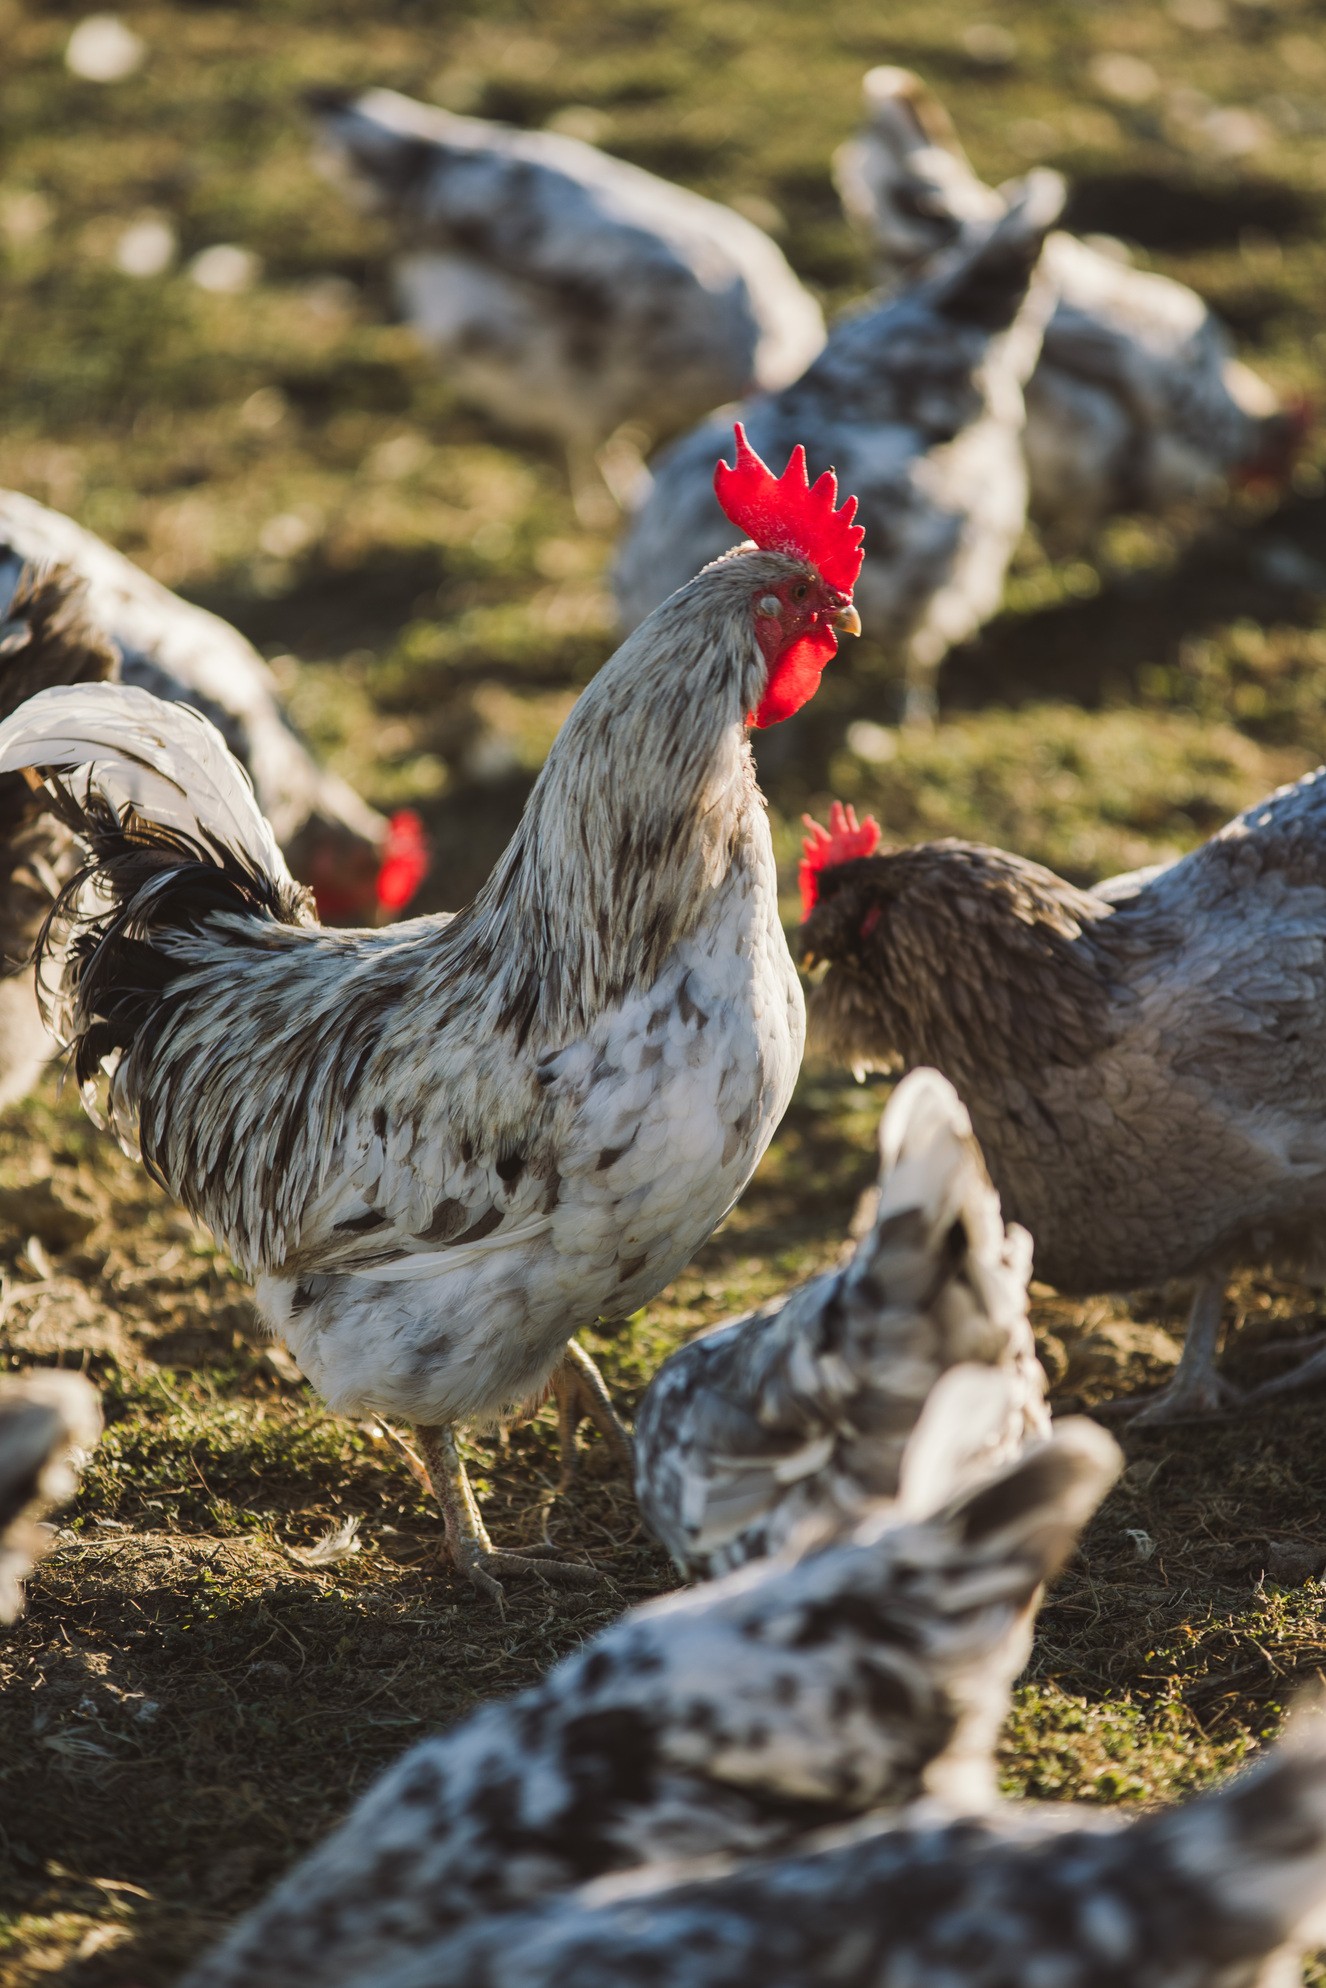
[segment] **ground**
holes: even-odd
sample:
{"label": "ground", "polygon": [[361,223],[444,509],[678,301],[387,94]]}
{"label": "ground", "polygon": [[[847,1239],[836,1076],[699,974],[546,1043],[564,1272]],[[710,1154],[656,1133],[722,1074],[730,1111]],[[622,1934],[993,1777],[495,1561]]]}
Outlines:
{"label": "ground", "polygon": [[[919,67],[952,105],[979,169],[997,179],[1044,160],[1071,176],[1077,225],[1128,237],[1147,261],[1196,283],[1233,325],[1246,355],[1283,391],[1310,389],[1326,355],[1317,307],[1326,270],[1326,52],[1320,0],[1126,0],[1088,9],[1053,0],[1005,0],[993,22],[964,0],[802,6],[783,0],[466,0],[126,6],[147,59],[119,84],[79,81],[62,63],[78,7],[0,0],[7,73],[0,147],[0,478],[82,518],[170,584],[228,615],[265,648],[313,740],[379,804],[419,806],[439,852],[425,907],[462,903],[499,851],[557,723],[612,644],[603,577],[610,542],[575,523],[559,463],[468,416],[385,308],[381,235],[311,171],[297,93],[309,82],[384,81],[474,112],[565,127],[751,212],[833,306],[864,288],[865,267],[835,207],[827,160],[853,124],[862,69],[884,59]],[[477,1483],[504,1541],[552,1536],[603,1569],[601,1593],[515,1589],[505,1618],[431,1568],[438,1523],[380,1430],[333,1420],[257,1332],[243,1283],[54,1083],[0,1122],[0,1300],[8,1361],[83,1365],[104,1390],[110,1429],[19,1628],[0,1645],[0,1988],[46,1980],[154,1988],[266,1886],[399,1748],[493,1693],[513,1690],[670,1574],[596,1439],[586,1439],[580,1481],[559,1500],[552,1413],[470,1447]],[[896,837],[955,832],[1007,843],[1084,881],[1186,847],[1273,785],[1326,757],[1326,510],[1318,450],[1282,504],[1248,503],[1205,525],[1117,527],[1092,562],[1054,563],[1027,541],[1001,619],[945,670],[941,728],[916,741],[888,732],[888,661],[859,644],[803,719],[767,740],[762,762],[789,888],[799,811],[834,794],[870,803]],[[1003,1750],[1009,1791],[1128,1803],[1176,1795],[1242,1758],[1326,1657],[1326,1470],[1318,1399],[1251,1419],[1126,1439],[1129,1469],[1050,1598]],[[663,1353],[695,1329],[784,1288],[833,1255],[869,1166],[881,1092],[809,1067],[789,1120],[742,1205],[689,1271],[613,1341],[587,1340],[628,1407]],[[1038,1294],[1034,1314],[1060,1410],[1154,1382],[1175,1359],[1185,1294],[1152,1291],[1080,1305]],[[1228,1307],[1236,1378],[1276,1371],[1262,1346],[1312,1329],[1314,1294],[1245,1276]],[[127,227],[164,217],[178,243],[171,269],[139,280],[115,266]],[[198,288],[185,266],[218,242],[259,258],[253,287],[229,296]],[[357,1551],[310,1565],[308,1550],[353,1518]]]}

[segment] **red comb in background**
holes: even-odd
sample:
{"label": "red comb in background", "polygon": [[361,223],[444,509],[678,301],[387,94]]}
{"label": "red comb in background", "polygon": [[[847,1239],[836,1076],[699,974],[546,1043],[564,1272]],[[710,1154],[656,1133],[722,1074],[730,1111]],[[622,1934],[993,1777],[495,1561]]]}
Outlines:
{"label": "red comb in background", "polygon": [[421,818],[411,810],[402,810],[394,814],[389,821],[382,859],[375,884],[376,903],[380,912],[389,915],[399,912],[411,901],[431,866],[428,845]]}
{"label": "red comb in background", "polygon": [[826,584],[850,595],[863,564],[864,528],[853,523],[857,507],[856,497],[850,497],[837,509],[837,476],[828,469],[810,486],[804,447],[798,443],[781,478],[776,478],[749,443],[741,423],[735,425],[736,467],[720,460],[715,470],[714,489],[726,517],[763,549],[783,552],[813,562]]}
{"label": "red comb in background", "polygon": [[803,856],[798,872],[803,920],[808,917],[817,900],[819,876],[826,868],[872,855],[879,846],[882,832],[877,821],[869,815],[859,824],[853,806],[833,802],[830,812],[830,827],[826,829],[809,815],[803,816],[803,824],[810,832],[803,841]]}

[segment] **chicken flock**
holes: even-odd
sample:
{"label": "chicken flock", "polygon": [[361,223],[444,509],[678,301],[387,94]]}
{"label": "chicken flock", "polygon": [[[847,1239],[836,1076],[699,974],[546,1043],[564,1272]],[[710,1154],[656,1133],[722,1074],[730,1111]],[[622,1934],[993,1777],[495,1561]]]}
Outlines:
{"label": "chicken flock", "polygon": [[[1043,1594],[1121,1468],[1118,1446],[1093,1420],[1051,1417],[1027,1307],[1031,1273],[1074,1295],[1187,1279],[1195,1288],[1181,1364],[1136,1418],[1156,1423],[1242,1405],[1215,1363],[1227,1279],[1251,1263],[1326,1282],[1326,769],[1270,795],[1179,861],[1079,888],[1015,853],[954,839],[895,849],[848,807],[806,827],[800,925],[789,945],[751,735],[798,719],[863,627],[895,661],[908,724],[935,722],[942,660],[995,614],[1023,531],[1081,550],[1119,513],[1209,509],[1237,482],[1286,483],[1307,419],[1235,358],[1228,335],[1195,293],[1058,229],[1067,189],[1053,172],[988,188],[920,78],[886,67],[865,77],[866,122],[832,166],[845,210],[870,247],[881,289],[830,325],[773,242],[746,218],[561,134],[513,131],[378,90],[312,94],[321,162],[388,223],[396,301],[460,394],[507,427],[557,442],[582,516],[625,508],[612,577],[623,637],[567,716],[498,863],[464,908],[402,918],[429,865],[418,818],[385,817],[319,764],[283,710],[274,672],[238,630],[170,592],[71,519],[0,491],[0,1104],[21,1101],[60,1056],[89,1111],[230,1254],[265,1322],[333,1413],[382,1421],[439,1506],[444,1561],[477,1606],[502,1607],[508,1581],[594,1585],[599,1569],[492,1540],[456,1438],[555,1395],[569,1461],[579,1420],[593,1420],[689,1589],[629,1612],[525,1691],[414,1747],[187,1977],[189,1988],[577,1988],[976,1984],[1272,1984],[1326,1933],[1326,1707],[1306,1703],[1252,1770],[1182,1806],[1135,1820],[998,1799],[993,1753]],[[878,1180],[835,1267],[679,1348],[650,1381],[629,1432],[576,1332],[637,1313],[687,1265],[742,1195],[791,1102],[808,1033],[814,1052],[851,1070],[900,1075],[880,1122]],[[82,1377],[40,1369],[0,1380],[0,1620],[6,1621],[101,1428],[96,1393]],[[1321,1377],[1323,1352],[1251,1399]]]}

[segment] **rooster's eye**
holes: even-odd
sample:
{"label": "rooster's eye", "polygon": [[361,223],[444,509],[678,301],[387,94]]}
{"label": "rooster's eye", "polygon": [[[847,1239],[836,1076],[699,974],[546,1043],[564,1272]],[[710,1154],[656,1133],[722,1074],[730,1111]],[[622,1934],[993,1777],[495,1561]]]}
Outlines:
{"label": "rooster's eye", "polygon": [[805,600],[810,589],[807,582],[796,583],[792,590],[792,600],[800,602]]}
{"label": "rooster's eye", "polygon": [[776,596],[769,593],[757,599],[755,606],[757,614],[769,617],[777,617],[781,610],[781,604]]}

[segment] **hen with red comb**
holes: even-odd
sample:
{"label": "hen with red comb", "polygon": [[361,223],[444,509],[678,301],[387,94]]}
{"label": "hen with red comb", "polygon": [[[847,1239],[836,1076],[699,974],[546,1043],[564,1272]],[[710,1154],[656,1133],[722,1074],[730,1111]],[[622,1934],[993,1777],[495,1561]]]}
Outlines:
{"label": "hen with red comb", "polygon": [[797,872],[803,918],[808,917],[817,900],[819,877],[824,870],[838,864],[874,854],[880,843],[881,833],[878,822],[870,815],[858,825],[854,808],[835,801],[831,805],[828,830],[808,815],[803,816],[803,824],[809,832],[803,840],[803,855]]}
{"label": "hen with red comb", "polygon": [[[828,583],[849,586],[868,632],[896,656],[906,679],[908,713],[923,718],[934,708],[936,672],[948,648],[971,635],[999,605],[1007,562],[1026,521],[1027,478],[1022,449],[1022,386],[1034,365],[1050,297],[1033,278],[1045,235],[1060,210],[1063,184],[1052,173],[1032,173],[993,223],[977,225],[935,272],[896,299],[867,305],[838,321],[824,350],[796,384],[720,413],[657,458],[650,487],[619,552],[613,579],[623,625],[632,627],[696,569],[732,545],[734,525],[762,544],[796,546]],[[710,466],[735,414],[741,423],[737,467],[720,474],[716,504]],[[746,450],[790,467],[770,490],[747,463]],[[836,512],[829,465],[836,465],[860,509]]]}

